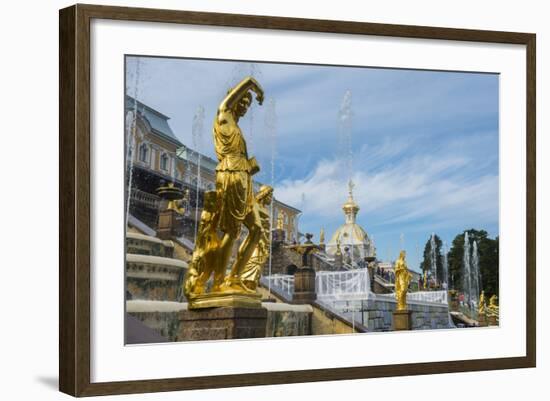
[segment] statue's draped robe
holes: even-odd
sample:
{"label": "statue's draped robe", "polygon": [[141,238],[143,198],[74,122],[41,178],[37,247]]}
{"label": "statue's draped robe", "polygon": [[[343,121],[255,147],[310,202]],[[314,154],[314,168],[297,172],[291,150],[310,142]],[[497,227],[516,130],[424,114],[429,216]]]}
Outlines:
{"label": "statue's draped robe", "polygon": [[249,163],[245,142],[241,132],[237,125],[215,119],[213,132],[216,155],[219,162],[216,168],[216,189],[218,193],[219,227],[224,232],[238,233],[245,217],[251,210],[253,203],[253,194]]}
{"label": "statue's draped robe", "polygon": [[262,224],[262,233],[259,242],[252,255],[245,267],[241,275],[241,279],[248,285],[250,283],[253,289],[257,286],[261,275],[263,266],[269,257],[270,239],[270,216],[265,206],[256,203],[259,210],[259,214]]}
{"label": "statue's draped robe", "polygon": [[406,263],[401,259],[397,259],[395,266],[395,277],[396,275],[395,284],[395,289],[397,296],[397,309],[404,309],[406,302],[406,297],[407,291],[410,281],[411,276],[407,268]]}

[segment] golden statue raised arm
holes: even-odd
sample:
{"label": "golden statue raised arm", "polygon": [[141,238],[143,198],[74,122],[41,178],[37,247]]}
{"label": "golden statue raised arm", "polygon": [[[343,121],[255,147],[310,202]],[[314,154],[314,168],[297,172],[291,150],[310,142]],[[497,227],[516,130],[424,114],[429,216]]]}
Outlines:
{"label": "golden statue raised arm", "polygon": [[[263,208],[258,206],[253,191],[252,176],[260,170],[255,158],[249,158],[245,140],[238,123],[240,118],[245,115],[252,102],[252,92],[256,94],[257,101],[261,105],[264,98],[263,90],[254,78],[247,77],[229,91],[219,106],[213,125],[213,138],[218,164],[216,168],[216,211],[213,216],[206,213],[205,217],[216,224],[216,228],[222,235],[219,242],[198,239],[195,246],[194,255],[208,263],[202,255],[216,254],[216,266],[200,268],[201,264],[194,264],[199,268],[187,275],[185,287],[190,308],[218,306],[229,306],[239,304],[255,304],[251,301],[247,301],[246,295],[256,297],[255,288],[248,288],[243,280],[244,273],[247,282],[256,284],[260,274],[251,274],[250,268],[246,268],[248,262],[255,251],[263,253],[256,249],[260,245],[265,248],[265,243],[259,244],[265,230],[270,230],[263,224],[262,214]],[[204,294],[205,282],[209,277],[211,272],[225,271],[230,260],[234,243],[240,236],[242,225],[246,226],[248,234],[240,246],[230,272],[220,286],[218,278],[210,294]],[[209,251],[200,248],[205,246],[216,247]],[[271,200],[271,188],[267,199]],[[192,285],[188,280],[194,280],[196,284]],[[255,271],[259,271],[257,265]]]}

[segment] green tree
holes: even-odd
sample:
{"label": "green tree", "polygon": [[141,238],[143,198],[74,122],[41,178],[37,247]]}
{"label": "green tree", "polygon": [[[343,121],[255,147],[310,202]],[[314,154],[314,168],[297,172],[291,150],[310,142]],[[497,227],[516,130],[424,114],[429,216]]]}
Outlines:
{"label": "green tree", "polygon": [[[473,243],[474,239],[477,243],[479,255],[479,264],[481,277],[480,290],[484,290],[487,295],[498,294],[498,284],[499,262],[498,253],[499,241],[497,236],[495,239],[488,238],[488,233],[483,230],[467,229],[469,238]],[[450,280],[450,287],[462,292],[464,290],[463,286],[464,278],[463,274],[464,270],[463,266],[464,250],[464,232],[456,236],[448,253],[448,261]]]}
{"label": "green tree", "polygon": [[435,271],[431,271],[432,267],[431,252],[432,248],[431,241],[431,236],[426,242],[423,254],[423,259],[420,264],[420,268],[423,274],[423,276],[427,270],[429,274],[435,275],[435,277],[438,282],[442,282],[443,278],[443,266],[442,247],[443,243],[439,236],[434,234],[435,249],[436,263],[436,267]]}

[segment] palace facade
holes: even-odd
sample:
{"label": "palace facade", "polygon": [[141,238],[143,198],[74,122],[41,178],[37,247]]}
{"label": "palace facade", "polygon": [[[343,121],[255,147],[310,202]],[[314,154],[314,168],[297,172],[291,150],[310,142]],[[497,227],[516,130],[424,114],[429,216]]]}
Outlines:
{"label": "palace facade", "polygon": [[[126,96],[125,110],[127,131],[131,137],[126,139],[128,148],[126,183],[127,187],[131,187],[129,212],[132,215],[152,228],[156,227],[161,200],[156,193],[157,188],[170,181],[185,191],[185,212],[182,218],[182,234],[192,239],[196,223],[200,217],[204,192],[215,190],[215,169],[218,163],[215,159],[200,153],[184,144],[176,137],[169,124],[169,117],[147,105],[134,99],[130,96]],[[301,211],[276,199],[276,190],[273,202],[274,226],[279,222],[288,242],[298,241],[299,234],[298,224]],[[263,184],[255,180],[254,185],[255,192]]]}

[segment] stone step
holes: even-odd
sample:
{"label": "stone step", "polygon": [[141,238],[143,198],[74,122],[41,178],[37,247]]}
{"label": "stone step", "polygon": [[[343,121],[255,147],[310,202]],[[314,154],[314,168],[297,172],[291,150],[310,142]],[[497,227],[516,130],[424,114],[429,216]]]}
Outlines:
{"label": "stone step", "polygon": [[126,238],[127,254],[135,254],[156,256],[169,258],[173,257],[174,251],[174,243],[170,240],[162,240],[156,237],[133,232],[126,232]]}
{"label": "stone step", "polygon": [[128,299],[152,300],[167,301],[177,301],[182,297],[181,292],[183,281],[188,265],[186,262],[176,259],[158,256],[137,254],[126,254],[126,286]]}

